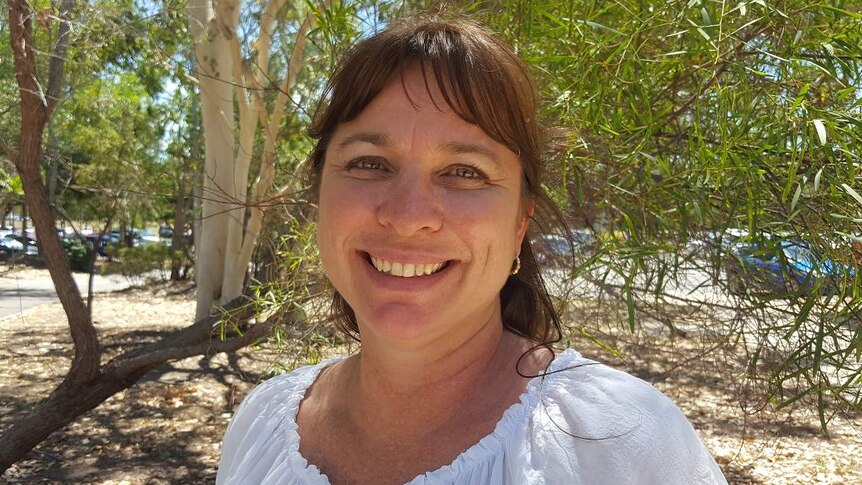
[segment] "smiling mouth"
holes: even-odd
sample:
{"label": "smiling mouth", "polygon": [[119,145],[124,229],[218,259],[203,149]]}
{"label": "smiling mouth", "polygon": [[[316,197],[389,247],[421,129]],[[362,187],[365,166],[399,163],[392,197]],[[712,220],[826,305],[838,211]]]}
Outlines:
{"label": "smiling mouth", "polygon": [[449,261],[433,263],[411,263],[393,262],[369,255],[368,260],[373,267],[379,272],[390,275],[405,278],[419,277],[431,275],[440,272],[448,266]]}

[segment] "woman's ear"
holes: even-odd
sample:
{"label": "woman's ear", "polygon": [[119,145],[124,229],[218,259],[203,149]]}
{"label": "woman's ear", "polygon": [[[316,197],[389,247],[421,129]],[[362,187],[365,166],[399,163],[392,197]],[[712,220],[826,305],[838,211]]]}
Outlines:
{"label": "woman's ear", "polygon": [[535,211],[535,201],[531,199],[527,201],[526,206],[523,211],[523,217],[519,223],[517,233],[516,248],[520,249],[531,220]]}

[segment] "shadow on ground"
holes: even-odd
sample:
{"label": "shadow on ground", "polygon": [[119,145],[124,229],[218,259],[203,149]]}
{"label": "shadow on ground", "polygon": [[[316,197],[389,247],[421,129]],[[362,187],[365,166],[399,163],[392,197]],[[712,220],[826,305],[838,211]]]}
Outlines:
{"label": "shadow on ground", "polygon": [[[213,483],[223,432],[237,404],[270,368],[278,355],[246,349],[236,354],[207,357],[199,356],[160,366],[144,376],[136,385],[112,397],[62,430],[56,432],[0,477],[0,484],[75,484],[98,483],[161,484]],[[69,364],[72,351],[62,309],[57,305],[47,305],[30,310],[10,324],[0,327],[0,429],[7,427],[18,414],[37,404],[60,382]],[[157,297],[146,290],[129,290],[99,297],[95,309],[94,319],[102,342],[105,360],[142,344],[155,341],[191,321],[193,308],[186,290],[170,288]]]}

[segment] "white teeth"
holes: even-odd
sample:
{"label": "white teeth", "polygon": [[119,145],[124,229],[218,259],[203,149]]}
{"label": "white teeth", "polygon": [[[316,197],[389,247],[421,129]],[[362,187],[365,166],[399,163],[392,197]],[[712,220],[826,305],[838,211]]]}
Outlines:
{"label": "white teeth", "polygon": [[405,278],[416,277],[433,274],[441,269],[445,263],[409,263],[391,262],[372,256],[371,259],[373,265],[378,271]]}

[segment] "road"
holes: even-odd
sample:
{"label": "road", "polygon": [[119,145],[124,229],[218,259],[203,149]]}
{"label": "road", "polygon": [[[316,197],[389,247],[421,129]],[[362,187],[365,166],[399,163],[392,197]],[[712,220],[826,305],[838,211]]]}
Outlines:
{"label": "road", "polygon": [[[0,322],[25,310],[43,304],[58,301],[53,283],[46,271],[28,271],[20,273],[0,274]],[[121,275],[112,275],[106,276],[96,275],[94,281],[94,292],[101,292],[115,291],[129,287],[131,283]],[[76,273],[74,276],[79,288],[85,295],[88,285],[89,275]]]}

